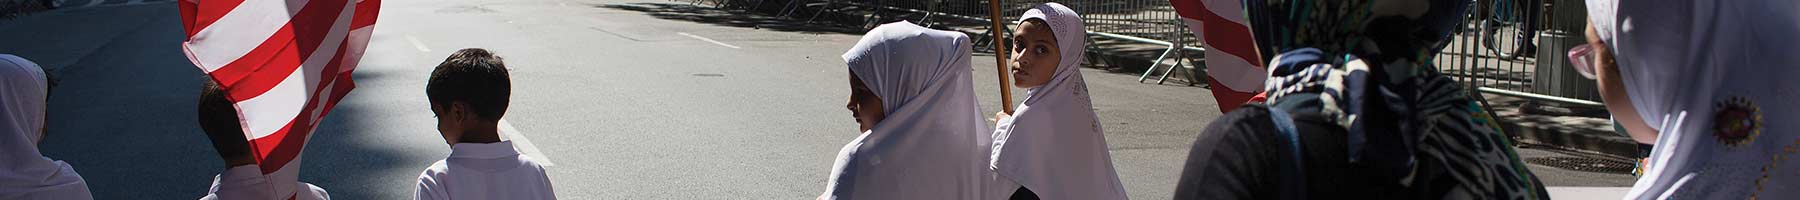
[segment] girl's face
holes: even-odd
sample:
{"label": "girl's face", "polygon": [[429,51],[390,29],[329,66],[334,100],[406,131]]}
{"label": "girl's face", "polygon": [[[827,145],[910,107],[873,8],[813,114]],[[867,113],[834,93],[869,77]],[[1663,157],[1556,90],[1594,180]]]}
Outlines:
{"label": "girl's face", "polygon": [[885,117],[883,106],[881,99],[870,90],[858,77],[851,73],[849,79],[851,91],[846,108],[852,112],[853,117],[860,126],[858,132],[865,132],[870,130],[880,121]]}
{"label": "girl's face", "polygon": [[1041,86],[1050,81],[1056,71],[1057,66],[1060,62],[1060,51],[1057,46],[1058,42],[1049,26],[1040,19],[1028,19],[1020,24],[1019,28],[1014,32],[1013,49],[1010,65],[1015,87],[1026,88]]}

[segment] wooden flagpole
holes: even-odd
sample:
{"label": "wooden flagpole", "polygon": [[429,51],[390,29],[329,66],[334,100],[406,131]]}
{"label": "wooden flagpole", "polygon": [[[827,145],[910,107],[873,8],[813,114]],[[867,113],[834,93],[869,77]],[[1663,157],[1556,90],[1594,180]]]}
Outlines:
{"label": "wooden flagpole", "polygon": [[996,58],[996,66],[1003,108],[1003,112],[1010,114],[1013,112],[1010,88],[1011,87],[1006,59],[1008,59],[1007,54],[1008,53],[1003,33],[1004,27],[1000,10],[1000,0],[989,0],[990,4],[990,21],[992,22],[991,33],[993,37],[994,54]]}

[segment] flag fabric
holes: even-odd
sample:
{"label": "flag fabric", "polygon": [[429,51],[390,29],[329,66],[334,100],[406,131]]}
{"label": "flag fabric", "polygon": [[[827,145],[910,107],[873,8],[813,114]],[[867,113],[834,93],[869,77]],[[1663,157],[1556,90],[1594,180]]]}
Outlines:
{"label": "flag fabric", "polygon": [[[311,134],[324,116],[355,86],[350,76],[360,60],[372,32],[379,8],[380,0],[179,0],[178,4],[186,36],[182,47],[191,62],[216,81],[234,103],[257,163],[270,182],[277,184],[292,184],[297,181],[300,153]],[[293,194],[295,187],[276,186],[276,194]]]}
{"label": "flag fabric", "polygon": [[1240,0],[1170,0],[1171,4],[1180,16],[1181,20],[1196,37],[1200,38],[1205,49],[1205,62],[1209,86],[1222,112],[1229,112],[1262,92],[1263,83],[1268,75],[1263,65],[1252,34],[1244,14]]}

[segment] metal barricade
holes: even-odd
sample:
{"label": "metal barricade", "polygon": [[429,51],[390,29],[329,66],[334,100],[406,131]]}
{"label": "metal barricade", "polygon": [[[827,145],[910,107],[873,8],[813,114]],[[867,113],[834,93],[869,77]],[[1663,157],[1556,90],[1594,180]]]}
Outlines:
{"label": "metal barricade", "polygon": [[[1583,43],[1582,30],[1586,17],[1580,0],[1471,0],[1470,11],[1460,29],[1433,62],[1441,71],[1483,92],[1582,106],[1600,105],[1592,80],[1581,78],[1570,69],[1563,53],[1571,47]],[[836,12],[851,18],[861,18],[864,29],[885,21],[907,20],[935,28],[964,30],[973,34],[977,46],[1004,44],[1004,41],[994,41],[988,30],[988,0],[687,0],[698,2],[707,2],[719,7],[750,10],[807,21],[822,20],[821,16]],[[1157,82],[1162,83],[1172,71],[1182,68],[1184,60],[1196,64],[1194,76],[1203,76],[1203,66],[1198,41],[1184,25],[1167,0],[1071,0],[1056,1],[1082,13],[1090,38],[1122,41],[1161,46],[1163,50],[1140,77],[1140,82],[1147,80],[1159,69],[1168,66]],[[1013,21],[1027,8],[1048,1],[1001,1],[1002,20]],[[1526,46],[1535,46],[1535,50],[1520,50]],[[1168,59],[1177,60],[1172,64],[1163,64]]]}
{"label": "metal barricade", "polygon": [[[840,12],[863,18],[862,27],[869,28],[881,22],[905,20],[936,28],[964,30],[973,33],[975,45],[982,47],[1005,43],[995,41],[987,29],[991,27],[988,17],[990,1],[982,0],[881,0],[859,1],[829,0],[722,0],[719,7],[736,8],[759,11],[793,19],[803,19],[810,22],[820,20],[820,16]],[[1090,38],[1163,46],[1163,50],[1140,77],[1140,82],[1146,80],[1159,69],[1169,66],[1160,76],[1158,83],[1163,83],[1171,72],[1182,68],[1183,60],[1190,60],[1189,55],[1202,55],[1197,40],[1179,20],[1178,16],[1167,0],[1076,0],[1072,1],[1057,1],[1081,13]],[[1001,14],[1006,22],[1016,21],[1021,14],[1032,6],[1050,1],[1001,1]],[[1176,60],[1171,64],[1162,64],[1166,60]]]}
{"label": "metal barricade", "polygon": [[[1601,106],[1594,81],[1581,77],[1570,67],[1565,54],[1569,48],[1585,43],[1583,33],[1587,19],[1583,2],[1578,0],[1473,0],[1461,27],[1433,62],[1442,72],[1482,92],[1578,106]],[[1522,50],[1526,45],[1535,46],[1535,50]],[[1536,6],[1534,10],[1519,5]]]}

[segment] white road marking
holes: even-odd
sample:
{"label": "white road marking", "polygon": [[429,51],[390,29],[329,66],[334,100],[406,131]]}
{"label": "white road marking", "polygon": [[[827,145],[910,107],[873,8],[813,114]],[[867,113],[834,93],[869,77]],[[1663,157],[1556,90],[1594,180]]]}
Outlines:
{"label": "white road marking", "polygon": [[498,124],[501,138],[505,141],[512,141],[514,148],[523,154],[531,158],[531,160],[543,166],[555,166],[550,158],[541,151],[528,139],[519,131],[503,118]]}
{"label": "white road marking", "polygon": [[431,52],[429,48],[426,47],[420,40],[413,36],[409,35],[408,35],[404,37],[418,50],[422,52]]}
{"label": "white road marking", "polygon": [[681,35],[701,40],[719,45],[735,49],[741,49],[741,47],[725,43],[711,39],[691,34],[683,32],[678,32],[679,35]]}

